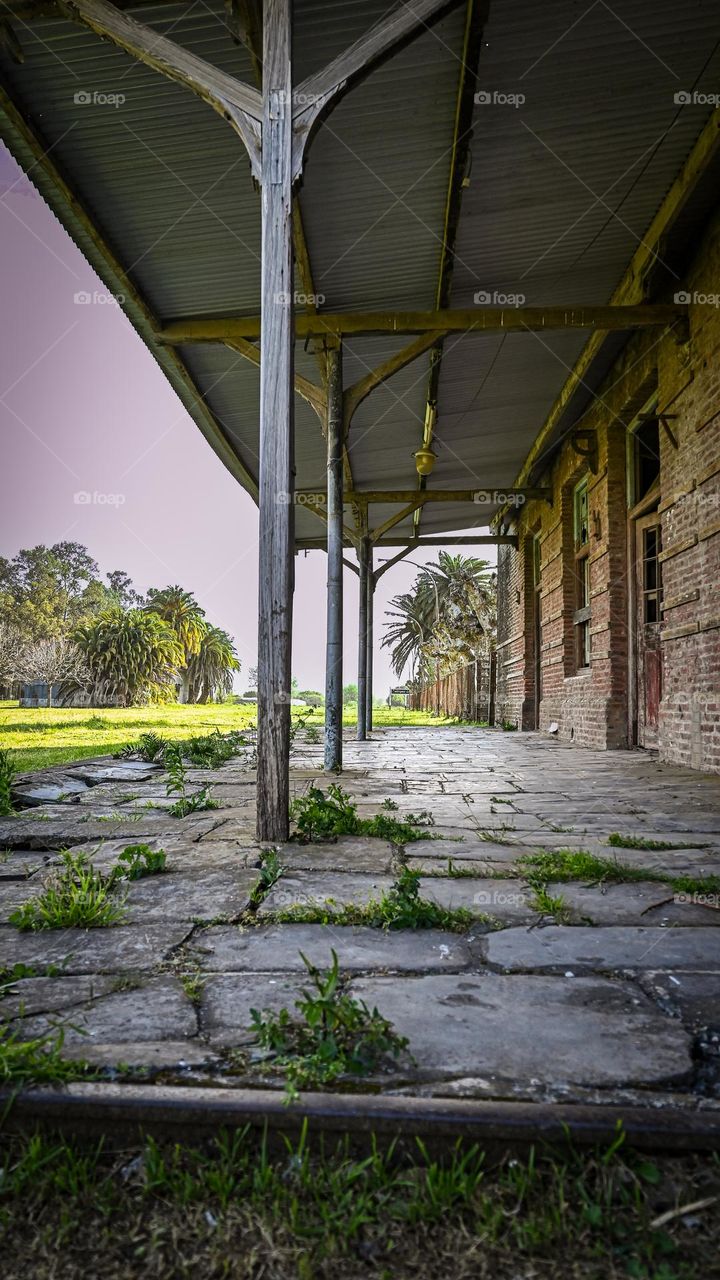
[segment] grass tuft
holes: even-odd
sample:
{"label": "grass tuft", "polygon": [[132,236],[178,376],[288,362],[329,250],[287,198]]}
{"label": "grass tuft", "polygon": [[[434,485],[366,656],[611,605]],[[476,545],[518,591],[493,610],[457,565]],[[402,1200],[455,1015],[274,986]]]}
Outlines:
{"label": "grass tuft", "polygon": [[118,923],[123,917],[122,904],[113,900],[111,895],[115,880],[114,874],[107,876],[95,871],[84,853],[65,850],[60,853],[62,867],[51,874],[45,882],[42,893],[23,904],[9,916],[9,922],[23,932],[62,928],[92,928],[105,927]]}
{"label": "grass tuft", "polygon": [[649,839],[613,832],[608,837],[607,843],[611,846],[638,850],[659,851],[680,850],[688,848],[708,848],[708,844],[698,844],[694,842],[675,843]]}
{"label": "grass tuft", "polygon": [[525,872],[529,882],[537,881],[550,882],[581,880],[594,884],[642,882],[652,881],[667,884],[677,892],[688,893],[720,893],[720,876],[714,875],[707,876],[675,875],[663,870],[629,866],[615,859],[602,857],[585,851],[555,850],[535,854],[523,855],[518,861],[518,867]]}
{"label": "grass tuft", "polygon": [[407,1047],[407,1040],[395,1033],[390,1022],[373,1009],[343,990],[337,954],[333,949],[330,970],[322,971],[300,952],[312,985],[304,990],[294,1004],[299,1016],[294,1018],[286,1007],[278,1012],[251,1010],[252,1026],[259,1048],[267,1054],[266,1061],[286,1076],[286,1100],[295,1101],[301,1088],[314,1088],[331,1084],[342,1076],[364,1076],[376,1071],[388,1057],[398,1057]]}
{"label": "grass tuft", "polygon": [[405,820],[399,820],[392,816],[387,802],[383,802],[382,812],[369,819],[359,818],[356,802],[337,784],[330,784],[326,795],[320,788],[311,787],[307,793],[292,802],[289,814],[298,828],[291,838],[306,842],[360,834],[387,840],[398,846],[411,842],[433,838],[427,828],[435,823],[433,817],[427,810],[417,814],[408,814]]}

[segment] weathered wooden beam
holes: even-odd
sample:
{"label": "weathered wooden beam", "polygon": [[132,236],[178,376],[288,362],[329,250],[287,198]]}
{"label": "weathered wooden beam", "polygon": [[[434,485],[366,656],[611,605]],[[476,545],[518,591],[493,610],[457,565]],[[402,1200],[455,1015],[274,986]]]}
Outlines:
{"label": "weathered wooden beam", "polygon": [[[313,383],[302,375],[294,373],[294,390],[310,404],[324,424],[326,415],[326,395],[323,388]],[[224,344],[230,349],[234,350],[259,368],[261,361],[260,350],[254,343],[246,339],[236,338]]]}
{"label": "weathered wooden beam", "polygon": [[[643,237],[611,299],[610,310],[630,312],[644,306],[654,309],[653,304],[643,304],[648,274],[662,261],[662,244],[672,226],[694,193],[709,167],[720,151],[720,108],[715,108],[698,138],[687,160],[666,195],[647,232]],[[583,349],[539,431],[518,476],[518,483],[524,483],[541,460],[574,394],[583,383],[602,345],[601,334],[593,334]],[[687,308],[682,308],[678,320],[687,315]]]}
{"label": "weathered wooden beam", "polygon": [[373,390],[436,344],[442,334],[431,331],[430,333],[421,335],[413,342],[382,363],[346,390],[344,394],[344,422],[346,434],[349,429],[353,415],[361,403]]}
{"label": "weathered wooden beam", "polygon": [[82,251],[112,295],[122,299],[120,305],[137,332],[156,360],[186,410],[224,465],[255,500],[258,494],[257,478],[230,443],[178,352],[157,340],[158,322],[148,303],[115,254],[104,231],[99,225],[53,156],[53,146],[29,118],[26,108],[21,112],[7,92],[0,87],[0,135],[21,164],[29,168],[28,156],[32,156],[33,182],[74,241],[82,244]]}
{"label": "weathered wooden beam", "polygon": [[[447,535],[441,534],[419,538],[383,538],[375,547],[403,547],[407,552],[425,547],[472,545],[507,545],[517,548],[518,542],[517,535],[478,535],[473,533],[465,535]],[[297,551],[326,550],[326,540],[321,538],[300,538],[296,543]],[[357,572],[357,568],[347,560],[345,566]]]}
{"label": "weathered wooden beam", "polygon": [[293,485],[293,309],[291,59],[291,0],[265,0],[263,43],[262,224],[260,411],[259,587],[257,777],[257,837],[263,841],[286,841],[289,833],[289,769],[294,523]]}
{"label": "weathered wooden beam", "polygon": [[301,171],[304,154],[310,137],[319,121],[340,99],[346,92],[396,51],[427,29],[464,0],[412,0],[411,4],[403,1],[399,7],[384,17],[352,45],[320,71],[310,76],[298,86],[294,98],[294,131],[296,140],[294,150],[294,171],[296,175]]}
{"label": "weathered wooden beam", "polygon": [[105,0],[63,0],[62,9],[67,16],[78,21],[100,36],[107,39],[151,68],[191,89],[229,122],[245,143],[254,175],[259,179],[261,175],[260,156],[260,135],[262,116],[262,100],[259,92],[126,14]]}
{"label": "weathered wooden beam", "polygon": [[[369,312],[323,313],[296,316],[296,334],[298,339],[389,334],[434,334],[434,342],[443,334],[458,332],[481,334],[491,332],[521,333],[534,331],[572,329],[598,329],[604,332],[667,326],[687,316],[688,306],[677,304],[636,304],[632,305],[587,306],[478,307],[471,309],[453,309],[419,312]],[[237,337],[257,340],[260,335],[260,316],[242,316],[199,319],[178,319],[165,322],[158,335],[163,341],[173,344],[213,341],[225,342]]]}
{"label": "weathered wooden beam", "polygon": [[415,499],[389,518],[382,524],[374,529],[371,533],[371,540],[375,542],[379,541],[381,537],[393,527],[414,513],[417,509],[423,505],[423,497],[419,494]]}
{"label": "weathered wooden beam", "polygon": [[[452,490],[431,489],[420,492],[413,490],[374,490],[345,492],[343,502],[365,508],[370,505],[399,503],[408,505],[416,503],[424,504],[430,502],[472,503],[479,505],[503,505],[505,501],[516,500],[519,506],[530,500],[552,501],[552,491],[551,487],[519,487],[479,486],[474,489]],[[296,497],[298,502],[309,507],[322,504],[325,498],[321,491],[309,490],[298,490]]]}
{"label": "weathered wooden beam", "polygon": [[327,609],[326,632],[326,681],[324,765],[326,770],[336,772],[342,768],[343,659],[343,395],[342,348],[338,346],[327,350]]}

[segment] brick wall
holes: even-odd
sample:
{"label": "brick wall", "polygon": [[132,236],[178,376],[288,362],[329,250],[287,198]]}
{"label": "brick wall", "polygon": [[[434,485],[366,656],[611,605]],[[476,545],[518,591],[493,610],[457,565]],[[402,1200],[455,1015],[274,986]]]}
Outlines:
{"label": "brick wall", "polygon": [[[683,288],[691,294],[689,341],[651,331],[635,335],[623,350],[579,426],[596,432],[597,460],[594,471],[566,439],[540,482],[552,488],[553,505],[533,501],[520,508],[513,523],[519,548],[502,547],[498,563],[499,607],[497,717],[527,729],[535,725],[535,688],[532,553],[532,536],[539,533],[541,548],[541,670],[540,729],[557,724],[559,736],[583,746],[606,748],[633,745],[633,629],[630,622],[632,561],[628,519],[627,428],[656,391],[659,410],[674,415],[660,431],[660,472],[664,606],[662,628],[663,684],[658,742],[661,758],[720,772],[720,308],[706,297],[720,288],[720,222],[718,218],[707,232]],[[577,670],[573,615],[577,602],[572,491],[583,476],[588,478],[591,667]]]}

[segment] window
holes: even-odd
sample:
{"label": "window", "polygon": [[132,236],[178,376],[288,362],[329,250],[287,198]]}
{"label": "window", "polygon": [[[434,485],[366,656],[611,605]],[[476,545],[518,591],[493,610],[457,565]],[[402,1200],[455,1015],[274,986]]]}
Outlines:
{"label": "window", "polygon": [[643,529],[642,568],[642,610],[644,623],[660,623],[661,595],[661,578],[659,556],[661,548],[660,543],[660,530],[659,526]]}
{"label": "window", "polygon": [[633,433],[634,455],[634,483],[633,506],[638,503],[649,494],[658,481],[660,470],[659,424],[657,418],[649,418],[642,422]]}
{"label": "window", "polygon": [[588,668],[590,664],[590,574],[589,551],[589,510],[588,483],[585,479],[574,490],[574,530],[576,605],[573,617],[575,637],[575,664],[577,670]]}

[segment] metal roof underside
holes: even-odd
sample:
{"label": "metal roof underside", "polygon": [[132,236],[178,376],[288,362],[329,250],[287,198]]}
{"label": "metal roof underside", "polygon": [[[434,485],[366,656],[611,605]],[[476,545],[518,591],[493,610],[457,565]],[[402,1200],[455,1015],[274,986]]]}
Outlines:
{"label": "metal roof underside", "polygon": [[[471,308],[477,293],[522,295],[526,304],[605,304],[708,118],[710,106],[677,107],[677,90],[712,90],[717,69],[708,56],[720,33],[718,7],[704,0],[623,1],[621,18],[601,0],[582,15],[566,0],[492,0],[480,62],[479,90],[526,96],[522,106],[478,103],[474,109],[471,155],[462,201],[449,306]],[[0,54],[7,91],[143,299],[127,298],[125,310],[212,445],[254,497],[258,444],[258,368],[222,345],[189,344],[174,352],[155,342],[152,326],[179,318],[258,314],[260,302],[260,206],[241,141],[207,104],[76,24],[54,17],[13,23],[25,56],[21,65]],[[299,200],[320,311],[429,310],[436,306],[465,18],[462,6],[376,70],[329,114],[310,147]],[[561,332],[448,336],[440,371],[432,488],[501,488],[512,484],[589,333]],[[427,353],[372,394],[355,414],[347,447],[357,489],[416,489],[413,451],[421,445],[430,367]],[[295,0],[294,70],[296,83],[331,60],[387,12],[387,0]],[[250,84],[253,80],[249,55],[230,38],[222,2],[131,8],[136,18]],[[97,244],[8,115],[2,128],[9,147],[109,288],[120,288]],[[299,489],[323,488],[326,450],[318,417],[296,396],[296,481]],[[494,508],[428,502],[419,521],[421,534],[486,526]],[[403,345],[408,339],[369,337],[345,340],[345,382],[350,385]],[[323,524],[310,511],[297,509],[297,541],[323,536]],[[76,93],[124,94],[123,107],[77,104]],[[296,371],[318,383],[316,357],[297,343]],[[372,507],[373,523],[381,523],[394,509]],[[413,521],[406,519],[391,536],[409,536]]]}

